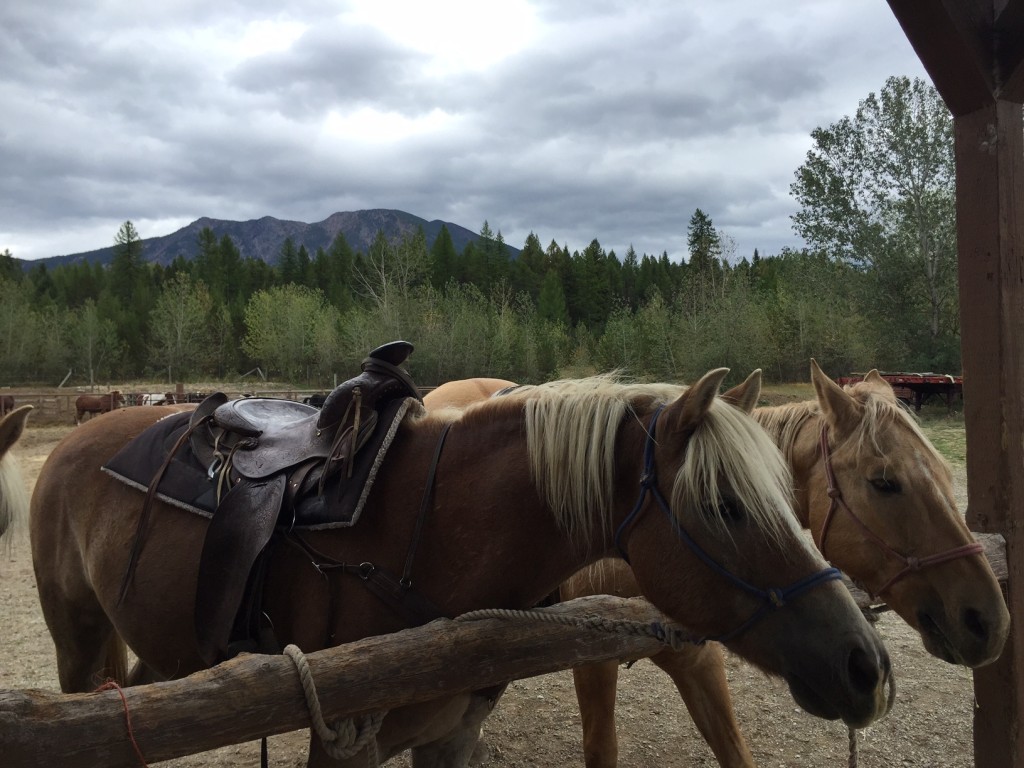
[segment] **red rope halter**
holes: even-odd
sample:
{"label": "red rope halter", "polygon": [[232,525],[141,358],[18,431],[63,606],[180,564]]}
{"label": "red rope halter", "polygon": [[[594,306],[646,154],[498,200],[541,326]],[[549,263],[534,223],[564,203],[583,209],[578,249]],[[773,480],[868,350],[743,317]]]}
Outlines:
{"label": "red rope halter", "polygon": [[831,500],[829,509],[824,521],[819,539],[819,549],[826,558],[825,549],[826,537],[836,509],[841,507],[858,526],[866,538],[874,543],[885,552],[903,563],[904,567],[880,587],[872,596],[880,595],[896,583],[908,575],[924,568],[940,564],[962,557],[983,553],[984,549],[981,543],[974,542],[921,558],[906,556],[894,549],[881,537],[875,533],[856,515],[845,501],[836,481],[832,465],[831,453],[828,442],[827,424],[823,422],[820,433],[820,445],[827,481],[827,493]]}

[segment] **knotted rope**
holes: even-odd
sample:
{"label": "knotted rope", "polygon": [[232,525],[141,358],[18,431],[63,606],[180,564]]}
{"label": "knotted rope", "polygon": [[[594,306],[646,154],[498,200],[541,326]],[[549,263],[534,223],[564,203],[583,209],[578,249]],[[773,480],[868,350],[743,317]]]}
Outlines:
{"label": "knotted rope", "polygon": [[95,692],[99,692],[111,690],[115,690],[120,697],[124,713],[127,733],[130,742],[142,768],[148,768],[147,762],[135,737],[126,696],[121,686],[115,680],[109,679],[95,689]]}
{"label": "knotted rope", "polygon": [[336,760],[349,758],[360,752],[364,748],[369,748],[370,765],[379,765],[375,737],[380,728],[385,712],[376,712],[361,717],[361,723],[358,728],[351,717],[341,721],[332,728],[324,721],[320,704],[312,674],[306,658],[301,649],[294,645],[287,645],[283,653],[291,658],[297,669],[303,689],[313,728],[322,742],[324,749],[330,757]]}

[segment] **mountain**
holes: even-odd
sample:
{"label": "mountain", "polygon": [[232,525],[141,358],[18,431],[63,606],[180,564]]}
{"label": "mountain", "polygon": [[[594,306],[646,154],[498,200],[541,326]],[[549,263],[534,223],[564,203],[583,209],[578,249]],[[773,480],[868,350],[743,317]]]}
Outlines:
{"label": "mountain", "polygon": [[[218,240],[227,234],[240,251],[242,258],[253,258],[276,264],[285,239],[290,237],[296,247],[304,245],[312,258],[320,246],[327,250],[339,232],[343,233],[349,245],[354,251],[366,253],[380,230],[390,240],[396,240],[423,227],[429,249],[444,224],[447,228],[457,252],[461,252],[468,243],[480,240],[477,234],[457,224],[437,220],[429,221],[402,211],[386,209],[372,209],[352,212],[338,212],[319,222],[311,224],[296,221],[280,220],[269,216],[244,222],[201,218],[171,234],[142,240],[143,261],[168,265],[179,255],[189,260],[199,254],[198,234],[208,226]],[[115,247],[109,246],[102,249],[23,262],[26,268],[42,263],[49,268],[82,261],[110,264]],[[517,249],[506,246],[511,258],[518,254]]]}

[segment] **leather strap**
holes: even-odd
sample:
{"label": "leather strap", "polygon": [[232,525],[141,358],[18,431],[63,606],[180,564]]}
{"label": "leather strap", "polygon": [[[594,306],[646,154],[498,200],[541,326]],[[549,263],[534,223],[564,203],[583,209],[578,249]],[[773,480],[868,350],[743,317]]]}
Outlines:
{"label": "leather strap", "polygon": [[437,466],[448,434],[453,423],[448,421],[443,428],[437,443],[428,472],[427,481],[422,498],[413,534],[407,555],[400,584],[409,589],[412,585],[412,569],[415,553],[424,523],[432,503],[434,492]]}
{"label": "leather strap", "polygon": [[127,566],[122,581],[119,594],[118,604],[123,603],[143,545],[145,534],[153,503],[160,483],[175,456],[194,431],[209,420],[212,416],[212,411],[208,416],[192,423],[177,440],[150,483],[143,502]]}

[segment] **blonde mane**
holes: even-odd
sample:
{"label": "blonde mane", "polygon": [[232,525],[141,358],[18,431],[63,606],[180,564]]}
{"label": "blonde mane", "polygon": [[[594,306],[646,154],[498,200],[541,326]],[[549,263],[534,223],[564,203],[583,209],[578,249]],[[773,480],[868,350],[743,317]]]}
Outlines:
{"label": "blonde mane", "polygon": [[[948,463],[922,431],[916,418],[906,405],[892,394],[860,382],[843,387],[862,407],[862,417],[850,438],[841,445],[836,447],[837,452],[851,450],[859,455],[865,452],[871,452],[884,458],[885,454],[879,442],[879,433],[894,424],[903,424],[918,441],[929,458],[948,469]],[[799,431],[809,419],[822,417],[820,408],[816,400],[812,400],[767,408],[757,408],[754,412],[754,417],[780,448],[787,461],[791,462],[794,443]]]}
{"label": "blonde mane", "polygon": [[797,436],[808,419],[820,417],[820,411],[816,401],[804,401],[777,406],[760,408],[754,408],[753,416],[780,449],[787,463],[792,464],[793,447]]}
{"label": "blonde mane", "polygon": [[[619,428],[627,418],[638,419],[658,404],[668,404],[686,389],[675,385],[626,383],[611,374],[520,388],[497,400],[524,404],[527,443],[534,481],[561,526],[577,541],[592,540],[595,525],[604,525],[605,542],[610,542],[617,438]],[[783,529],[792,529],[790,472],[777,448],[751,418],[724,402],[716,399],[701,427],[694,432],[684,458],[673,479],[669,502],[679,521],[699,518],[727,533],[725,521],[718,515],[696,515],[700,508],[716,509],[723,501],[721,484],[728,481],[733,499],[747,511],[752,521],[776,541]],[[641,423],[647,428],[646,415]]]}

